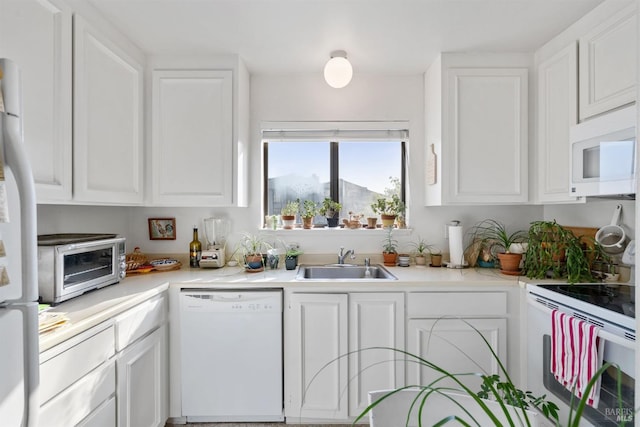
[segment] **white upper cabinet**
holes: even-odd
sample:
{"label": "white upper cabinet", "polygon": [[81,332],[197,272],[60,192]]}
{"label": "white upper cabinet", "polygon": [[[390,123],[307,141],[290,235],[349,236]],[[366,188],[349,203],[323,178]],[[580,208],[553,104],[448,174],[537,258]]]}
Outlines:
{"label": "white upper cabinet", "polygon": [[76,201],[100,204],[141,204],[143,199],[143,66],[122,47],[114,43],[76,14],[74,20],[74,197]]}
{"label": "white upper cabinet", "polygon": [[443,54],[425,73],[425,102],[427,149],[426,202],[427,206],[461,204],[501,204],[524,203],[528,201],[528,78],[530,58],[522,55],[483,55]]}
{"label": "white upper cabinet", "polygon": [[154,70],[153,78],[152,175],[151,181],[152,195],[152,204],[174,206],[227,206],[232,204],[233,151],[233,70]]}
{"label": "white upper cabinet", "polygon": [[579,42],[580,50],[579,55],[580,121],[636,101],[635,100],[637,60],[638,49],[636,31],[637,31],[636,4],[630,6],[609,17],[580,38]]}
{"label": "white upper cabinet", "polygon": [[149,61],[149,81],[148,89],[151,96],[151,145],[148,152],[150,158],[147,190],[149,197],[147,203],[153,206],[216,206],[223,207],[248,205],[247,183],[249,152],[249,103],[250,75],[242,59],[236,55],[207,56],[152,56]]}
{"label": "white upper cabinet", "polygon": [[71,133],[72,111],[72,12],[64,3],[57,0],[22,0],[18,1],[3,1],[0,16],[0,57],[10,58],[20,66],[22,79],[24,141],[33,171],[38,202],[67,201],[72,199],[72,137]]}
{"label": "white upper cabinet", "polygon": [[566,47],[538,65],[538,82],[537,163],[537,203],[574,202],[578,199],[570,195],[570,147],[569,132],[570,126],[577,124],[577,87],[578,71],[577,58],[578,46],[574,40]]}

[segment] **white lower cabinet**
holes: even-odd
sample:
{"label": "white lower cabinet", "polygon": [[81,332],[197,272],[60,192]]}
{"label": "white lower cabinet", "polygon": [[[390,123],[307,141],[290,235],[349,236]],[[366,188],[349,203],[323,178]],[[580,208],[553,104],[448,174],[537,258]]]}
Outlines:
{"label": "white lower cabinet", "polygon": [[[408,334],[407,352],[429,362],[424,363],[411,356],[407,356],[408,384],[430,384],[443,375],[438,369],[444,369],[474,391],[480,391],[481,378],[477,376],[464,374],[473,373],[500,374],[498,360],[492,355],[492,349],[506,365],[506,339],[507,323],[506,319],[469,319],[410,319],[407,324]],[[454,380],[438,381],[434,386],[449,386],[459,388]],[[483,340],[483,337],[489,343],[490,349]]]}
{"label": "white lower cabinet", "polygon": [[[456,376],[461,382],[475,390],[480,390],[481,379],[474,375],[459,375],[466,373],[500,374],[498,361],[491,351],[493,351],[507,369],[507,311],[508,293],[500,291],[490,292],[423,292],[409,293],[407,297],[407,353],[407,384],[429,384],[443,374],[437,370],[442,369]],[[455,386],[455,381],[447,380],[435,384],[443,386]],[[429,363],[419,362],[416,357],[423,359]]]}
{"label": "white lower cabinet", "polygon": [[162,326],[154,332],[132,345],[117,355],[116,362],[117,376],[118,426],[144,427],[163,426],[166,419],[166,402],[167,388],[166,327]]}
{"label": "white lower cabinet", "polygon": [[404,321],[405,317],[404,302],[404,293],[351,293],[349,299],[349,416],[356,417],[362,413],[368,405],[368,391],[398,388],[404,385],[405,370],[404,343]]}
{"label": "white lower cabinet", "polygon": [[312,294],[296,293],[291,295],[288,310],[288,318],[285,322],[289,329],[285,355],[285,415],[288,421],[296,421],[301,418],[306,419],[346,419],[348,415],[347,398],[348,375],[347,370],[347,330],[348,294]]}
{"label": "white lower cabinet", "polygon": [[168,354],[166,322],[167,316],[166,298],[163,294],[152,298],[117,316],[115,320],[116,349],[117,387],[117,427],[153,427],[164,426],[168,411]]}
{"label": "white lower cabinet", "polygon": [[369,390],[392,388],[404,385],[404,356],[398,352],[373,347],[404,349],[404,292],[389,293],[374,292],[370,293],[291,293],[285,320],[285,414],[289,422],[316,420],[342,420],[355,419],[366,407]]}
{"label": "white lower cabinet", "polygon": [[41,404],[39,417],[42,423],[52,427],[60,426],[64,427],[76,425],[92,417],[102,410],[103,403],[115,397],[116,383],[116,370],[112,357],[114,353],[114,331],[113,322],[109,321],[92,328],[40,354],[40,383],[39,396]]}
{"label": "white lower cabinet", "polygon": [[167,355],[166,304],[164,295],[157,295],[120,314],[57,345],[40,353],[40,418],[42,426],[131,427],[164,426],[167,419],[168,405],[168,359]]}

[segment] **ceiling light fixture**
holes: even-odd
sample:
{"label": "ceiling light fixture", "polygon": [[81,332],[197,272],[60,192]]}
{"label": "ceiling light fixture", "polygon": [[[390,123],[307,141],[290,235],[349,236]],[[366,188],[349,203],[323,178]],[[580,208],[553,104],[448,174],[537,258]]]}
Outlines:
{"label": "ceiling light fixture", "polygon": [[342,88],[349,84],[353,75],[353,69],[346,57],[347,56],[346,51],[341,50],[331,52],[331,59],[326,64],[324,68],[324,77],[327,84],[334,88]]}

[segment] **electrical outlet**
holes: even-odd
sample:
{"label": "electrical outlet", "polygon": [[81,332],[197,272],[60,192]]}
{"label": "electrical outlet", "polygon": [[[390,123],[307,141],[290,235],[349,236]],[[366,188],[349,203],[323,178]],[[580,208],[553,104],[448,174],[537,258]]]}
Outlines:
{"label": "electrical outlet", "polygon": [[300,247],[299,243],[295,242],[290,242],[286,244],[290,249],[299,250],[300,248]]}

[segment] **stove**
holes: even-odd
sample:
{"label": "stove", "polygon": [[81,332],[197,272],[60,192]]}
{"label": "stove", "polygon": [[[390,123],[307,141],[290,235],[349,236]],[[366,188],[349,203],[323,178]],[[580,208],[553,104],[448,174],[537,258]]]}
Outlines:
{"label": "stove", "polygon": [[635,333],[636,328],[635,315],[635,286],[626,284],[610,284],[592,283],[576,284],[557,283],[553,284],[531,284],[527,286],[530,293],[569,308],[583,312],[585,316],[598,318],[605,323],[613,323]]}

